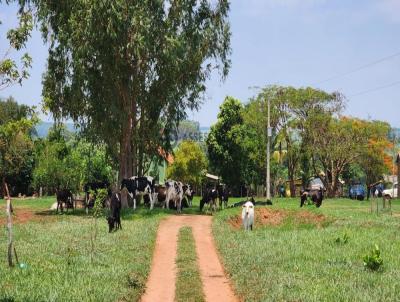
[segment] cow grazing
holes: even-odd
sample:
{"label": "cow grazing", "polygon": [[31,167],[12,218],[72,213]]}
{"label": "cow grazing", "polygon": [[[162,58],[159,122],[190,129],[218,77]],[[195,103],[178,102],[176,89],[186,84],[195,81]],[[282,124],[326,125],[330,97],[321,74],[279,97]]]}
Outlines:
{"label": "cow grazing", "polygon": [[322,200],[323,202],[324,196],[323,189],[321,188],[317,190],[315,190],[315,189],[307,191],[302,192],[301,196],[301,200],[300,207],[303,207],[304,203],[307,201],[308,197],[310,197],[312,201],[316,206],[318,209],[322,204]]}
{"label": "cow grazing", "polygon": [[245,230],[252,230],[254,225],[254,220],[255,216],[254,207],[253,203],[251,201],[247,201],[242,207],[242,220],[243,226]]}
{"label": "cow grazing", "polygon": [[166,190],[166,197],[164,207],[165,205],[168,209],[170,204],[168,203],[173,202],[174,206],[177,210],[178,213],[180,213],[182,208],[182,201],[184,194],[183,188],[183,184],[181,182],[172,180],[168,180],[165,182]]}
{"label": "cow grazing", "polygon": [[227,188],[225,185],[221,185],[221,184],[217,186],[218,196],[219,202],[219,206],[222,210],[222,206],[224,206],[226,209],[228,205],[229,193]]}
{"label": "cow grazing", "polygon": [[208,204],[212,211],[216,212],[216,201],[218,197],[218,192],[216,189],[212,188],[209,188],[204,191],[201,201],[200,199],[200,211],[202,211],[205,204]]}
{"label": "cow grazing", "polygon": [[121,221],[120,217],[121,209],[121,194],[119,193],[114,193],[111,195],[110,202],[110,214],[107,219],[109,227],[110,234],[115,227],[116,231],[118,229],[122,229]]}
{"label": "cow grazing", "polygon": [[121,185],[121,190],[125,187],[128,191],[128,193],[134,201],[134,205],[133,207],[135,211],[136,207],[136,196],[139,195],[143,196],[148,195],[150,202],[150,209],[153,209],[154,205],[155,197],[154,191],[155,181],[153,177],[149,176],[137,177],[139,176],[135,176],[128,179],[123,179]]}
{"label": "cow grazing", "polygon": [[57,206],[57,211],[56,211],[58,214],[58,209],[61,208],[61,212],[63,212],[63,204],[64,202],[68,212],[68,208],[72,207],[74,210],[74,205],[72,192],[70,190],[66,189],[61,189],[56,192]]}

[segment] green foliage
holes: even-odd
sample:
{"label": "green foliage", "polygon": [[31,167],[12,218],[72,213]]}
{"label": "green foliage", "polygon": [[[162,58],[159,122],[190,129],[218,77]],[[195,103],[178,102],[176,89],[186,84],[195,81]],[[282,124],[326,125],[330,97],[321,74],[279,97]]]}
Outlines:
{"label": "green foliage", "polygon": [[362,151],[358,159],[357,163],[362,169],[366,177],[366,184],[369,185],[377,182],[383,179],[383,175],[390,172],[392,161],[391,156],[386,154],[387,150],[392,146],[388,139],[391,128],[388,123],[379,121],[363,121],[363,127],[365,130],[365,136],[367,137],[368,141],[365,147]]}
{"label": "green foliage", "polygon": [[38,189],[40,187],[47,188],[48,192],[52,192],[58,188],[68,188],[75,192],[80,190],[84,183],[98,181],[111,181],[112,177],[112,169],[104,146],[91,144],[82,139],[80,139],[67,131],[62,127],[55,127],[49,133],[47,139],[43,143],[38,145],[36,165],[33,175],[33,186]]}
{"label": "green foliage", "polygon": [[381,257],[379,246],[375,244],[375,245],[374,249],[370,252],[370,254],[365,255],[363,258],[364,267],[369,269],[375,271],[379,270],[382,266],[383,264],[383,260]]}
{"label": "green foliage", "polygon": [[[33,18],[30,10],[21,9],[18,14],[18,20],[19,22],[17,27],[9,30],[7,33],[7,38],[10,44],[8,49],[3,50],[5,54],[4,57],[0,57],[0,90],[5,88],[17,82],[21,84],[23,80],[29,78],[29,70],[31,66],[32,60],[28,53],[21,54],[19,65],[10,55],[12,50],[18,51],[25,47],[26,42],[29,37],[33,27]],[[5,2],[8,4],[9,0]],[[1,19],[0,24],[1,26]]]}
{"label": "green foliage", "polygon": [[230,30],[228,20],[229,2],[225,0],[213,2],[207,0],[155,1],[150,0],[131,2],[117,0],[110,4],[95,0],[77,0],[51,3],[47,1],[33,0],[44,37],[49,42],[49,55],[43,91],[45,105],[57,119],[63,117],[69,118],[82,125],[88,138],[95,141],[104,141],[111,155],[118,160],[120,167],[120,176],[130,176],[133,172],[128,170],[131,162],[143,170],[144,155],[155,155],[160,144],[166,152],[171,150],[170,140],[177,123],[186,117],[186,110],[198,108],[205,89],[205,82],[216,67],[225,78],[230,66]]}
{"label": "green foliage", "polygon": [[179,146],[175,153],[174,160],[173,164],[168,167],[167,172],[168,178],[176,179],[185,183],[189,183],[195,185],[199,185],[207,167],[207,160],[205,155],[197,142],[191,141],[182,141]]}
{"label": "green foliage", "polygon": [[8,97],[7,99],[3,100],[0,99],[0,125],[3,125],[11,121],[19,120],[24,118],[26,119],[30,119],[35,118],[35,114],[34,110],[35,109],[23,104],[18,104],[13,97]]}
{"label": "green foliage", "polygon": [[17,175],[25,166],[29,159],[30,158],[33,146],[30,136],[30,131],[33,126],[33,121],[24,118],[19,120],[11,121],[0,126],[0,177],[9,177]]}
{"label": "green foliage", "polygon": [[336,243],[339,244],[347,244],[350,238],[348,234],[347,233],[343,233],[345,234],[341,237],[337,237],[335,240]]}
{"label": "green foliage", "polygon": [[201,137],[200,126],[199,122],[188,120],[184,120],[179,123],[179,125],[177,131],[177,137],[178,141],[187,140],[199,141]]}
{"label": "green foliage", "polygon": [[[98,189],[95,197],[95,201],[93,209],[92,214],[94,218],[99,218],[103,216],[104,216],[104,209],[103,205],[104,205],[106,200],[108,197],[108,193],[107,189]],[[93,190],[91,193],[92,194],[94,194]]]}
{"label": "green foliage", "polygon": [[243,106],[240,101],[231,97],[226,97],[220,108],[220,112],[218,115],[218,122],[212,126],[206,141],[211,169],[215,170],[223,179],[223,181],[231,186],[239,186],[243,180],[244,169],[244,165],[247,164],[245,150],[241,144],[242,139],[246,130],[242,127],[243,121],[242,113],[243,109]]}

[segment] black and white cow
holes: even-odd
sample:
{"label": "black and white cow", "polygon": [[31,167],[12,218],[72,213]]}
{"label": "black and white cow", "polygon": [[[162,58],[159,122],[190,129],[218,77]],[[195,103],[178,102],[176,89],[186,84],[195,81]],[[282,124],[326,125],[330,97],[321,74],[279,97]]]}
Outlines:
{"label": "black and white cow", "polygon": [[166,195],[164,207],[168,208],[169,210],[169,202],[173,202],[176,209],[179,214],[181,211],[182,201],[184,194],[183,188],[183,184],[181,182],[172,180],[167,180],[165,183],[166,191]]}
{"label": "black and white cow", "polygon": [[149,176],[137,177],[139,176],[135,176],[128,179],[123,179],[121,183],[121,189],[126,188],[129,194],[134,202],[134,211],[136,208],[136,196],[139,195],[143,196],[148,195],[150,202],[150,209],[153,209],[155,200],[154,191],[155,181],[153,177]]}
{"label": "black and white cow", "polygon": [[109,227],[110,234],[115,227],[116,231],[118,229],[122,229],[121,221],[120,217],[121,209],[121,194],[119,193],[114,193],[111,195],[110,202],[110,214],[107,219]]}
{"label": "black and white cow", "polygon": [[212,211],[216,212],[216,201],[218,197],[218,191],[214,188],[207,188],[203,193],[202,199],[200,201],[200,211],[202,211],[205,204],[208,204]]}

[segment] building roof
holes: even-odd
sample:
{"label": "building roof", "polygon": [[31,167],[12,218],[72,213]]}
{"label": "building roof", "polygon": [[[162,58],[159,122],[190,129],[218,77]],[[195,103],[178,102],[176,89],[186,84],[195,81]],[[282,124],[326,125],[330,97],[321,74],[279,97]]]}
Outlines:
{"label": "building roof", "polygon": [[168,164],[173,164],[174,160],[174,156],[170,153],[166,152],[162,147],[158,147],[158,152],[161,157],[165,160],[166,160]]}
{"label": "building roof", "polygon": [[210,179],[216,180],[217,182],[220,178],[218,176],[210,174],[211,173],[206,173],[206,177]]}

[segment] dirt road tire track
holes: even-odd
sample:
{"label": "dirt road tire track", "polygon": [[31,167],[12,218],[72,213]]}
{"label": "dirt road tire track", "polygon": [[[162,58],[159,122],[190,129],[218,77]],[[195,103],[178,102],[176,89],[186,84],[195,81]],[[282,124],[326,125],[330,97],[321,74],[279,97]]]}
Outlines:
{"label": "dirt road tire track", "polygon": [[234,302],[239,301],[235,296],[230,283],[224,272],[223,267],[219,259],[212,235],[211,229],[212,217],[208,216],[194,215],[181,215],[177,216],[171,216],[161,222],[158,230],[152,265],[145,291],[140,302],[173,302],[175,298],[175,287],[177,270],[176,265],[177,248],[178,232],[181,227],[188,226],[192,228],[195,241],[199,269],[206,301],[211,302]]}

